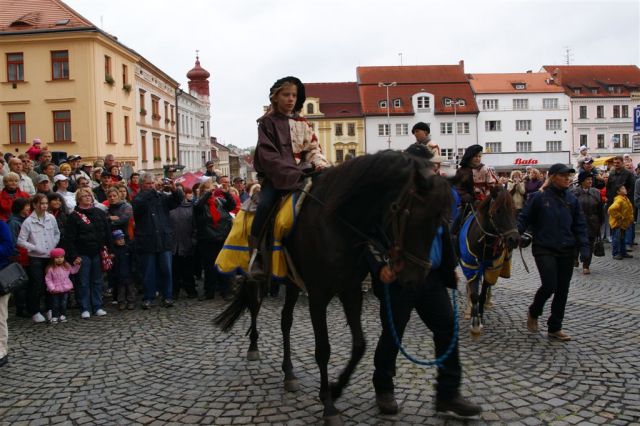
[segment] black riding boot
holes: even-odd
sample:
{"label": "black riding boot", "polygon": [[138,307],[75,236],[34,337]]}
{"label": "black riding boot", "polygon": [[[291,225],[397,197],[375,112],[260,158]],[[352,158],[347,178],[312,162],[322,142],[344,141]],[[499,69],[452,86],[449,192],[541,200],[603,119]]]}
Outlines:
{"label": "black riding boot", "polygon": [[251,235],[249,237],[250,258],[247,272],[249,277],[253,279],[263,279],[265,274],[263,262],[263,257],[259,247],[260,242],[259,239]]}

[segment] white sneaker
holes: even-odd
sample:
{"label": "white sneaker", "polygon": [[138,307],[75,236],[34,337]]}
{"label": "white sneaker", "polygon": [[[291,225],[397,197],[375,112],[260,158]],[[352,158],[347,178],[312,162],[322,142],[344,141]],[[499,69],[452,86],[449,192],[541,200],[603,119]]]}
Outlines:
{"label": "white sneaker", "polygon": [[61,315],[59,318],[59,322],[67,322],[67,319],[65,315]]}
{"label": "white sneaker", "polygon": [[59,320],[57,317],[52,317],[50,321],[51,324],[57,324]]}
{"label": "white sneaker", "polygon": [[81,314],[81,318],[84,319],[89,319],[91,315],[90,314],[88,311],[83,311]]}
{"label": "white sneaker", "polygon": [[107,315],[107,312],[106,311],[102,309],[98,309],[95,313],[96,316],[103,316]]}
{"label": "white sneaker", "polygon": [[51,322],[52,318],[52,310],[48,310],[46,313],[46,320],[49,322]]}
{"label": "white sneaker", "polygon": [[32,316],[32,321],[37,324],[42,323],[46,321],[45,317],[40,313],[39,312]]}

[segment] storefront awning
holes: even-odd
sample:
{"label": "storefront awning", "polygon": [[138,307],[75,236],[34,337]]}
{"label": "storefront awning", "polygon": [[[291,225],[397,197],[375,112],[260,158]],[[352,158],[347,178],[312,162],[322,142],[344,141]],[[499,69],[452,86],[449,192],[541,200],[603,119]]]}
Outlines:
{"label": "storefront awning", "polygon": [[602,157],[594,159],[593,164],[595,166],[602,166],[606,164],[606,163],[610,161],[615,157],[612,156],[608,156],[610,157]]}

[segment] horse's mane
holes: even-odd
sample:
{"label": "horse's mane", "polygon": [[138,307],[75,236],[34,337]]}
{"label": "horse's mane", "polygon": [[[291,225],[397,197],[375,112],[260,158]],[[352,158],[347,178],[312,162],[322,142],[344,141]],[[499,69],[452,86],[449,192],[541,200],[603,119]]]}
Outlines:
{"label": "horse's mane", "polygon": [[420,170],[429,164],[426,160],[397,151],[385,150],[377,153],[361,156],[325,171],[317,183],[317,187],[323,187],[322,197],[325,202],[325,214],[330,215],[338,214],[344,217],[352,215],[351,209],[364,203],[368,203],[368,208],[373,209],[376,204],[390,202],[395,199],[416,170]]}
{"label": "horse's mane", "polygon": [[483,216],[490,213],[493,214],[501,208],[505,208],[510,212],[514,211],[514,206],[512,198],[508,191],[503,186],[495,186],[491,188],[491,195],[481,202],[478,208],[478,212]]}

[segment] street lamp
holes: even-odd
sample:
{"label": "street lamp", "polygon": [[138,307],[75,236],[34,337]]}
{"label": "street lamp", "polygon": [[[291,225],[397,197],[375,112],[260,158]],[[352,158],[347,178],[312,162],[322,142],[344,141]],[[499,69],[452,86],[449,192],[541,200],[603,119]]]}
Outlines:
{"label": "street lamp", "polygon": [[391,140],[390,136],[391,132],[390,121],[390,108],[389,91],[389,87],[393,87],[397,86],[397,82],[383,83],[385,82],[379,82],[378,85],[380,87],[385,87],[386,89],[386,100],[387,110],[388,142],[387,140],[388,145],[388,149],[391,149]]}

